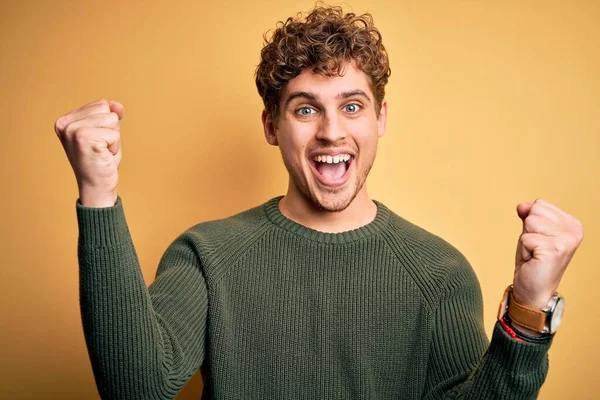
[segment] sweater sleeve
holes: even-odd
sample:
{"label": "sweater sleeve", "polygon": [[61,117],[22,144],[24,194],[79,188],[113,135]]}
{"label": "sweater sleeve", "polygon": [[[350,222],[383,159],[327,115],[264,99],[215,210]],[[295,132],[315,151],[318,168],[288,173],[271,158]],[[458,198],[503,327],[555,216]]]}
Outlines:
{"label": "sweater sleeve", "polygon": [[500,323],[496,322],[490,343],[487,338],[483,324],[483,304],[480,286],[473,270],[464,257],[458,259],[458,265],[449,277],[434,314],[426,388],[423,399],[535,399],[546,377],[548,369],[548,351],[552,341],[542,344],[516,341],[505,332]]}
{"label": "sweater sleeve", "polygon": [[78,250],[80,281],[80,304],[84,334],[98,390],[103,399],[173,399],[185,384],[201,366],[205,353],[204,349],[207,307],[207,290],[199,259],[184,234],[171,243],[160,261],[155,281],[147,289],[126,221],[121,198],[111,208],[85,208],[77,200],[76,209],[79,229]]}

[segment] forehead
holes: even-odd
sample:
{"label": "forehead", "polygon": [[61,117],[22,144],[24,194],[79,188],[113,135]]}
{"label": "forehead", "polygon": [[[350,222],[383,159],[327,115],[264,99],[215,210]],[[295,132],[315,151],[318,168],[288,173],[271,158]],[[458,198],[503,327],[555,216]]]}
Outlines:
{"label": "forehead", "polygon": [[341,76],[326,77],[314,72],[310,69],[306,68],[297,76],[288,82],[281,97],[281,101],[285,102],[287,98],[291,93],[298,92],[307,92],[315,94],[322,100],[335,99],[339,93],[352,91],[358,89],[362,90],[372,98],[372,92],[368,76],[352,63],[346,63],[342,71],[343,75]]}

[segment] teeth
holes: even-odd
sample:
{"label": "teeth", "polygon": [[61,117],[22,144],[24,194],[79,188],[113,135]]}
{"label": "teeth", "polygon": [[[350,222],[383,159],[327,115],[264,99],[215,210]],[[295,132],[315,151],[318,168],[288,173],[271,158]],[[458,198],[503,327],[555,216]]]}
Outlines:
{"label": "teeth", "polygon": [[347,161],[352,157],[348,154],[340,154],[334,156],[318,155],[314,157],[313,158],[314,161],[326,163],[331,164],[336,164],[340,162],[345,162]]}

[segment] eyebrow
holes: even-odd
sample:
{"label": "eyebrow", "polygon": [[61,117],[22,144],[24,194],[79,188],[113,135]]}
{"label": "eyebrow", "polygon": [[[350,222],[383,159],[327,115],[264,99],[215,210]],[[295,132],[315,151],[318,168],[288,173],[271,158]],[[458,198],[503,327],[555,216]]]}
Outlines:
{"label": "eyebrow", "polygon": [[[292,92],[286,100],[284,108],[287,108],[290,102],[297,98],[302,98],[316,101],[320,98],[315,94],[310,92],[300,91],[295,91],[297,92]],[[343,99],[358,95],[366,98],[371,103],[371,99],[363,90],[357,89],[353,90],[339,93],[336,97],[336,99]]]}

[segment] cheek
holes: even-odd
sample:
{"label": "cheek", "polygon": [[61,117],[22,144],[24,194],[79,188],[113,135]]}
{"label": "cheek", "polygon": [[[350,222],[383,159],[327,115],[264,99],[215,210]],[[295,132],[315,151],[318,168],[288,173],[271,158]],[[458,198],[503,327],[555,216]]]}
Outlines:
{"label": "cheek", "polygon": [[302,168],[304,161],[305,146],[298,142],[293,138],[288,136],[279,141],[279,145],[280,151],[285,163],[289,168],[298,169]]}
{"label": "cheek", "polygon": [[378,141],[379,135],[378,126],[376,121],[364,120],[351,127],[351,131],[350,137],[354,138],[361,152],[369,152],[374,147],[376,147]]}
{"label": "cheek", "polygon": [[306,127],[302,127],[300,128],[287,130],[279,136],[279,144],[281,149],[286,155],[288,159],[298,160],[305,159],[306,149],[311,137],[311,130]]}

